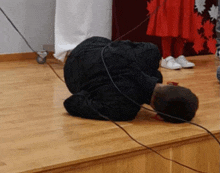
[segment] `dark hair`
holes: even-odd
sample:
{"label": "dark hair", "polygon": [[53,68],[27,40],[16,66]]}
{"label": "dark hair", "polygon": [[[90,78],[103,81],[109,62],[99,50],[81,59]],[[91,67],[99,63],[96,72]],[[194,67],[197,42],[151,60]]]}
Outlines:
{"label": "dark hair", "polygon": [[[195,115],[196,112],[198,108],[198,101],[199,103],[197,96],[188,89],[180,86],[167,85],[160,90],[155,93],[154,102],[154,108],[155,110],[175,117],[180,118],[187,121],[191,121]],[[165,121],[175,123],[182,123],[185,121],[178,120],[174,118],[168,117],[164,115],[158,113],[164,120]]]}

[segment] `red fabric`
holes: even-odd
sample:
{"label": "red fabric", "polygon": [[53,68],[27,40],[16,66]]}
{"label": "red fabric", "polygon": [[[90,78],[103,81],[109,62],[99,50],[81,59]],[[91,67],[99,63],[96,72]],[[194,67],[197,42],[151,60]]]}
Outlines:
{"label": "red fabric", "polygon": [[[152,15],[153,18],[150,19],[150,24],[148,29],[149,20],[146,20],[146,15],[154,12],[158,4],[162,4],[165,0],[141,0],[137,1],[119,0],[113,0],[113,14],[112,37],[113,41],[121,36],[121,40],[129,40],[137,42],[151,42],[157,45],[162,53],[161,36],[158,36],[159,30],[160,30],[166,34],[163,30],[164,28],[168,28],[168,26],[162,28],[160,25],[165,24],[164,18],[168,18],[167,14],[171,15],[171,22],[177,21],[178,15],[179,14],[178,9],[167,10],[163,7],[160,7],[158,16]],[[184,38],[186,42],[184,50],[183,55],[188,56],[200,55],[204,55],[212,53],[215,53],[216,47],[216,40],[215,27],[216,19],[210,15],[210,11],[213,7],[213,5],[217,7],[217,0],[205,0],[204,6],[205,8],[204,10],[200,11],[196,5],[194,10],[194,0],[167,0],[167,2],[166,7],[168,6],[167,4],[172,5],[171,3],[176,4],[185,4],[184,9],[184,13],[182,9],[180,14],[184,14],[184,19],[192,15],[193,21],[187,20],[181,22],[186,26],[180,27],[182,34],[186,30],[190,31],[188,27],[194,28],[191,33],[192,39],[186,38],[190,36],[180,36]],[[169,26],[172,30],[168,30],[170,31],[168,36],[174,36],[178,35],[172,33],[174,27]],[[134,30],[132,32],[128,32],[137,26],[144,21],[146,21]],[[179,27],[173,31],[179,33]],[[160,18],[160,20],[156,22],[156,17]],[[154,27],[155,22],[159,25]],[[178,7],[177,5],[171,8]],[[173,41],[172,46],[175,45]],[[188,23],[184,24],[188,21]],[[129,33],[125,35],[125,33]],[[192,14],[190,13],[195,12]],[[195,39],[192,41],[190,40]]]}
{"label": "red fabric", "polygon": [[181,55],[183,55],[183,51],[185,43],[184,39],[179,37],[178,38],[174,38],[173,47],[174,47],[173,50],[173,56],[176,58]]}
{"label": "red fabric", "polygon": [[184,39],[183,39],[179,37],[175,38],[171,37],[162,37],[161,40],[162,44],[163,58],[165,58],[169,56],[174,56],[172,57],[176,58],[181,55],[183,54],[183,50],[185,42]]}
{"label": "red fabric", "polygon": [[[147,9],[151,15],[148,26],[147,31],[147,35],[163,37],[168,37],[166,36],[175,37],[181,37],[188,40],[193,41],[194,39],[194,35],[196,31],[196,27],[197,25],[194,18],[194,6],[195,0],[151,0],[147,5]],[[155,12],[155,11],[158,7],[158,11]]]}
{"label": "red fabric", "polygon": [[162,45],[163,57],[164,59],[168,57],[169,55],[170,57],[172,53],[171,52],[172,37],[162,37],[161,40]]}

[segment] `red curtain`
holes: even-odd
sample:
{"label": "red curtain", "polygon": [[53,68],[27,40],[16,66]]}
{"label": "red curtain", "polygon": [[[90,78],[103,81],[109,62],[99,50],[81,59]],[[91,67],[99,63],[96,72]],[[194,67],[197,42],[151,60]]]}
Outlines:
{"label": "red curtain", "polygon": [[[132,31],[131,30],[138,26],[141,22],[145,20],[149,12],[149,4],[154,0],[141,0],[137,1],[117,0],[113,0],[113,15],[112,36],[112,40],[115,40],[119,38],[119,40],[129,40],[139,42],[151,42],[157,45],[161,51],[161,37],[151,36],[147,35],[146,33],[148,25],[148,21],[142,23],[139,27]],[[197,17],[198,21],[201,25],[200,29],[198,29],[198,34],[197,39],[193,42],[187,42],[185,46],[184,53],[185,56],[202,55],[215,53],[215,46],[216,42],[215,37],[216,39],[215,28],[216,18],[214,14],[216,14],[217,0],[203,0],[202,5],[201,3],[197,4],[200,0],[195,0],[195,9],[194,11]],[[128,32],[130,32],[126,35],[123,35]]]}

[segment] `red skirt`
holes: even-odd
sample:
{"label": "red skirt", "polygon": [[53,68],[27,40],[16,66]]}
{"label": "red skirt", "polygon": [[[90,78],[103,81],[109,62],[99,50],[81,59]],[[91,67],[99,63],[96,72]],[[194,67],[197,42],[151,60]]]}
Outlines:
{"label": "red skirt", "polygon": [[[169,36],[172,37],[179,37],[192,41],[195,39],[195,34],[197,31],[197,26],[195,18],[194,7],[195,0],[150,0],[152,1],[148,2],[147,9],[151,15],[148,26],[146,34],[149,35],[163,37]],[[158,7],[158,11],[155,12],[155,11]]]}

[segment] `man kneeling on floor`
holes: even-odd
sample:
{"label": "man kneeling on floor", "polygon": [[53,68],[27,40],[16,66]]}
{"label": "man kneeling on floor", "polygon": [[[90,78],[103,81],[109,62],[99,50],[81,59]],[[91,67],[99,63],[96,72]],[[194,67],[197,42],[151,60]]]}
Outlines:
{"label": "man kneeling on floor", "polygon": [[[151,43],[137,43],[129,41],[114,41],[101,37],[92,37],[82,42],[71,52],[66,61],[64,68],[64,76],[66,84],[69,90],[73,95],[68,98],[64,101],[64,106],[70,115],[91,119],[104,120],[104,119],[100,114],[114,121],[129,121],[135,118],[140,109],[142,104],[149,104],[154,110],[188,121],[192,120],[198,108],[198,98],[188,89],[183,87],[171,85],[162,85],[163,77],[158,69],[161,58],[158,47]],[[160,114],[164,121],[176,123],[181,123],[183,121]],[[135,101],[137,105],[131,99]]]}

